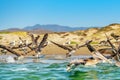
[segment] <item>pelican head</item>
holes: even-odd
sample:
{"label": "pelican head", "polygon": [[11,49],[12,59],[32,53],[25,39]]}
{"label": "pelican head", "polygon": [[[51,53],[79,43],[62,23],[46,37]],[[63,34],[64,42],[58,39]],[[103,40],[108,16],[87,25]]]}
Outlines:
{"label": "pelican head", "polygon": [[66,53],[66,58],[73,56],[72,55],[68,53]]}
{"label": "pelican head", "polygon": [[70,62],[67,66],[66,70],[69,71],[73,70],[74,69],[79,65],[84,65],[85,63],[83,59],[78,59],[80,60],[74,60]]}
{"label": "pelican head", "polygon": [[14,56],[14,60],[21,60],[25,57],[22,55],[21,56],[15,57]]}
{"label": "pelican head", "polygon": [[73,53],[74,54],[76,51],[77,50],[73,50],[68,53],[66,53],[66,57],[71,57]]}

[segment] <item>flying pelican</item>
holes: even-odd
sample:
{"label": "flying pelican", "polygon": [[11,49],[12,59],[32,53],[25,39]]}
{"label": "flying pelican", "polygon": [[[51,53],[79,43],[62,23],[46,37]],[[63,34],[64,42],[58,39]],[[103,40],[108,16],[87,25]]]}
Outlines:
{"label": "flying pelican", "polygon": [[95,59],[92,57],[85,59],[80,59],[71,61],[67,66],[66,70],[68,71],[72,71],[70,70],[74,69],[79,65],[89,66],[93,66],[101,62],[102,61],[98,58]]}
{"label": "flying pelican", "polygon": [[113,34],[115,33],[111,33],[111,35],[117,42],[120,38],[120,36],[118,35]]}
{"label": "flying pelican", "polygon": [[103,56],[105,55],[103,55],[89,44],[93,41],[91,40],[89,41],[85,41],[87,42],[83,45],[85,46],[86,45],[88,49],[91,53],[93,57],[91,58],[85,59],[81,59],[73,61],[70,62],[67,66],[67,71],[68,71],[73,68],[77,67],[77,66],[82,64],[83,65],[89,65],[87,66],[91,65],[95,65],[101,61],[102,60],[103,60],[109,63],[113,63],[110,61],[105,57]]}
{"label": "flying pelican", "polygon": [[6,56],[7,50],[3,49],[1,50],[2,54],[5,54]]}
{"label": "flying pelican", "polygon": [[74,48],[71,46],[66,46],[56,43],[52,41],[49,41],[52,43],[65,50],[68,50],[68,53],[66,53],[66,57],[71,57],[73,53],[74,54],[76,52],[77,48],[78,47]]}
{"label": "flying pelican", "polygon": [[102,46],[109,46],[107,42],[108,41],[103,40],[98,43]]}
{"label": "flying pelican", "polygon": [[9,47],[2,45],[0,45],[0,48],[4,49],[9,52],[17,56],[18,57],[13,58],[16,60],[19,60],[24,58],[24,55],[16,52],[16,51],[13,50]]}
{"label": "flying pelican", "polygon": [[92,46],[89,44],[93,41],[91,39],[90,41],[86,41],[86,45],[88,49],[91,53],[94,59],[98,58],[107,62],[111,64],[112,62],[109,60],[103,55]]}
{"label": "flying pelican", "polygon": [[64,45],[70,45],[71,42],[68,38],[65,43],[62,44]]}
{"label": "flying pelican", "polygon": [[10,47],[11,48],[12,48],[16,45],[16,41],[13,41],[9,43]]}
{"label": "flying pelican", "polygon": [[40,43],[40,44],[35,46],[37,46],[35,49],[36,55],[34,56],[38,58],[41,53],[42,49],[48,45],[47,38],[48,38],[48,34],[46,33],[43,37],[43,38]]}
{"label": "flying pelican", "polygon": [[105,32],[105,35],[107,39],[107,41],[110,45],[112,49],[112,51],[114,55],[114,57],[113,55],[115,62],[116,60],[115,65],[119,67],[120,67],[120,43],[117,50],[116,48],[111,42],[109,38]]}

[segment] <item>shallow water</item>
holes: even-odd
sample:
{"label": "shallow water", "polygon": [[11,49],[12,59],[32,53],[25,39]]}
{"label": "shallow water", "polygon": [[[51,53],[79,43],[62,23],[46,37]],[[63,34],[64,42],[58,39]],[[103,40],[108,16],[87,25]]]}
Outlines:
{"label": "shallow water", "polygon": [[78,67],[74,70],[70,72],[67,72],[66,69],[67,62],[64,61],[66,60],[43,60],[41,61],[45,63],[38,62],[40,63],[27,63],[21,64],[9,63],[5,64],[7,63],[0,63],[0,80],[120,80],[120,69],[117,67],[113,65],[109,64],[99,64],[96,66],[86,67],[82,66],[82,65]]}

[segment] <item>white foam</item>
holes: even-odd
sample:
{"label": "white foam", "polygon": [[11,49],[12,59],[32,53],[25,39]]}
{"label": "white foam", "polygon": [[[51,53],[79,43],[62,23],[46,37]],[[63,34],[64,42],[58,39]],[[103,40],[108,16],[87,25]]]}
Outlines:
{"label": "white foam", "polygon": [[8,56],[6,59],[6,62],[9,63],[15,63],[15,61],[13,57],[12,56]]}
{"label": "white foam", "polygon": [[17,69],[12,69],[12,71],[28,71],[30,69],[24,68],[15,68]]}

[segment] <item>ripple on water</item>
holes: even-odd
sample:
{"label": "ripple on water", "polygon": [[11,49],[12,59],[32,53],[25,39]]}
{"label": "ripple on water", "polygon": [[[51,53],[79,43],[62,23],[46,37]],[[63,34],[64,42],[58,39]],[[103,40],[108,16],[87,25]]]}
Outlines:
{"label": "ripple on water", "polygon": [[102,64],[98,64],[97,66],[93,66],[85,67],[81,65],[74,70],[70,72],[68,72],[66,71],[66,67],[67,63],[65,62],[59,61],[59,63],[55,63],[57,62],[55,61],[51,63],[45,63],[47,64],[41,63],[33,63],[17,64],[5,64],[1,63],[0,66],[0,80],[113,80],[118,79],[118,80],[120,79],[119,72],[120,74],[120,69],[117,67],[113,65],[104,63]]}

